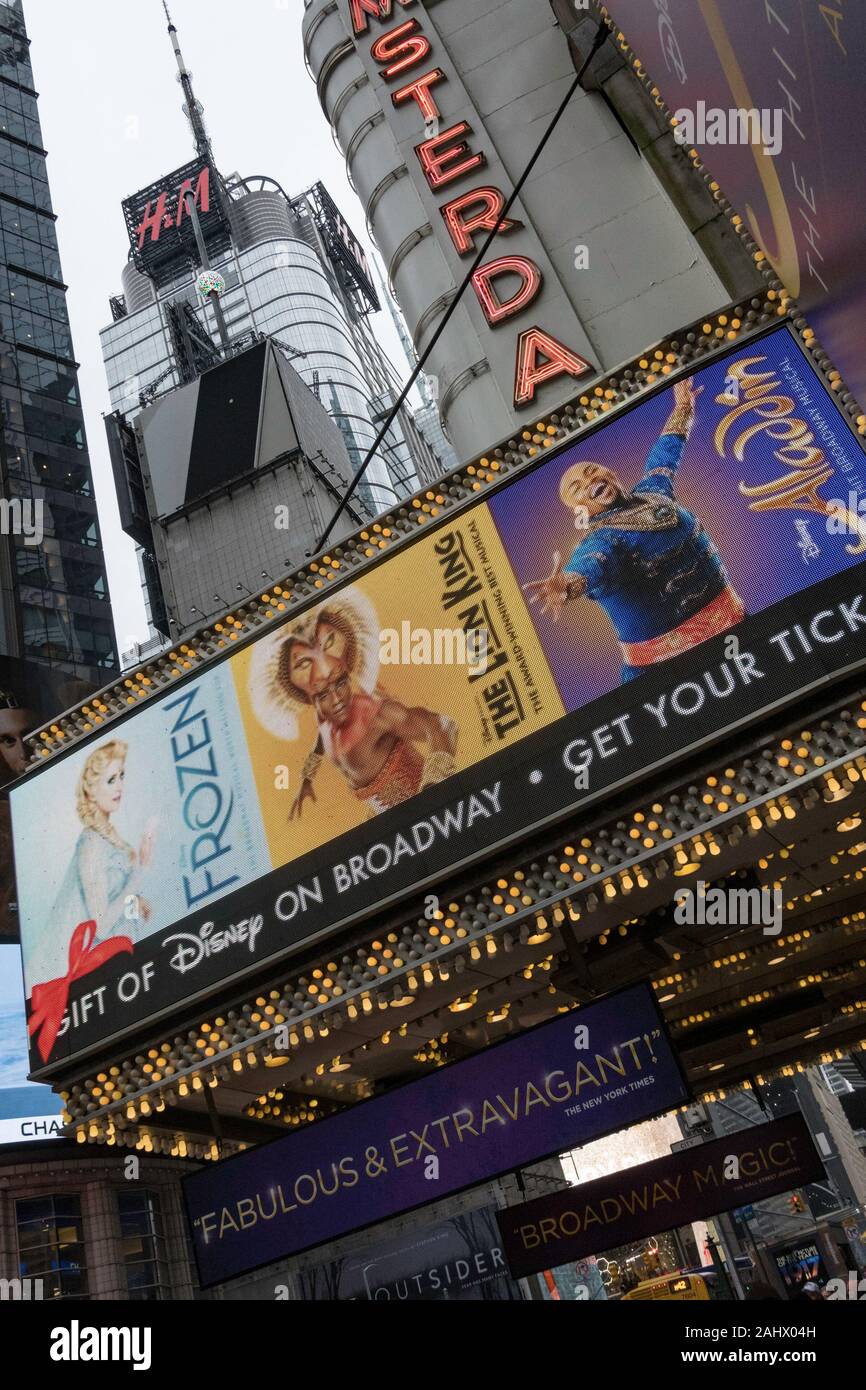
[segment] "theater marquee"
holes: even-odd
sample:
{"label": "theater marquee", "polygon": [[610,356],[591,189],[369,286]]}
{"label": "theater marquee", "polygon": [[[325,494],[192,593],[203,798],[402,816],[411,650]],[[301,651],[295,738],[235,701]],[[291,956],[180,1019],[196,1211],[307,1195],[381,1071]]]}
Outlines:
{"label": "theater marquee", "polygon": [[688,1091],[649,986],[641,984],[489,1047],[472,1058],[451,1065],[323,1121],[190,1175],[184,1182],[184,1195],[200,1278],[203,1288],[423,1205],[665,1111],[688,1100]]}
{"label": "theater marquee", "polygon": [[612,1249],[787,1192],[824,1177],[824,1169],[803,1116],[798,1113],[678,1152],[496,1213],[511,1274],[517,1278]]}
{"label": "theater marquee", "polygon": [[[35,1071],[47,1076],[75,1057],[247,974],[536,830],[866,661],[866,458],[790,331],[782,326],[718,355],[686,381],[665,387],[431,525],[352,581],[342,582],[203,671],[189,676],[24,781],[11,796],[21,930]],[[384,659],[383,636],[409,630],[486,634],[483,663],[449,664]],[[45,804],[52,805],[50,854],[46,852]]]}

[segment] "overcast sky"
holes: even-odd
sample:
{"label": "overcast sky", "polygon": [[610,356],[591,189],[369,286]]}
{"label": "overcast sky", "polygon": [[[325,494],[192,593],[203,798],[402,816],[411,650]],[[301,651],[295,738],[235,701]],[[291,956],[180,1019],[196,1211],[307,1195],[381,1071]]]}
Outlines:
{"label": "overcast sky", "polygon": [[[121,647],[147,635],[132,542],[120,531],[101,415],[110,408],[97,333],[110,321],[109,296],[119,292],[128,246],[121,208],[122,199],[195,156],[161,0],[24,0],[48,169],[77,360],[116,627]],[[303,60],[301,32],[302,0],[170,0],[170,7],[222,174],[270,175],[293,195],[321,178],[358,236],[369,246],[361,207],[347,180],[343,158],[334,142]],[[390,320],[381,322],[377,332],[402,376],[407,370]]]}

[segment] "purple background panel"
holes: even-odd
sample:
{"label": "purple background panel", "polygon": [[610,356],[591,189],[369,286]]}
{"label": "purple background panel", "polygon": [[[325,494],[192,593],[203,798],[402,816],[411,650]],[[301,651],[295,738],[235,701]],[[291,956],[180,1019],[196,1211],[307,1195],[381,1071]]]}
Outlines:
{"label": "purple background panel", "polygon": [[[702,391],[697,400],[695,422],[674,481],[678,502],[699,519],[717,547],[732,584],[751,615],[863,560],[847,552],[852,536],[828,533],[824,516],[790,506],[755,512],[738,488],[742,480],[752,487],[782,477],[789,469],[772,455],[782,442],[763,432],[749,440],[743,462],[718,456],[714,443],[715,430],[733,407],[716,401],[734,362],[762,356],[767,361],[749,368],[753,372],[775,371],[783,393],[794,401],[794,415],[808,424],[835,470],[820,495],[846,502],[850,491],[866,500],[866,458],[790,331],[784,327],[693,373]],[[627,490],[634,487],[674,405],[672,389],[656,395],[490,498],[488,504],[519,584],[547,577],[558,549],[565,564],[582,535],[559,497],[560,478],[573,463],[586,460],[604,464],[616,473]],[[605,613],[592,600],[576,599],[566,605],[557,623],[534,604],[529,610],[567,711],[573,711],[621,684],[621,650]],[[795,522],[804,522],[821,554],[805,562]],[[757,419],[752,413],[730,432],[728,442]],[[820,436],[809,411],[817,411],[827,434]],[[784,376],[785,365],[800,377],[802,389]]]}
{"label": "purple background panel", "polygon": [[[201,1281],[205,1287],[486,1181],[502,1173],[623,1128],[685,1102],[688,1092],[649,986],[639,985],[548,1023],[327,1120],[189,1176],[184,1181],[186,1207]],[[530,1086],[543,1096],[565,1092],[564,1076],[573,1090],[581,1064],[600,1077],[596,1054],[612,1059],[618,1046],[625,1061],[624,1076],[606,1073],[602,1084],[588,1082],[583,1069],[577,1097],[540,1104]],[[411,1137],[413,1133],[434,1146],[439,1168],[436,1179],[424,1175],[431,1152]],[[588,1048],[578,1050],[574,1030],[581,1024],[589,1028]],[[452,1119],[457,1114],[465,1125],[458,1141]],[[506,1120],[491,1121],[487,1100]],[[476,1135],[466,1130],[466,1111],[471,1111]]]}

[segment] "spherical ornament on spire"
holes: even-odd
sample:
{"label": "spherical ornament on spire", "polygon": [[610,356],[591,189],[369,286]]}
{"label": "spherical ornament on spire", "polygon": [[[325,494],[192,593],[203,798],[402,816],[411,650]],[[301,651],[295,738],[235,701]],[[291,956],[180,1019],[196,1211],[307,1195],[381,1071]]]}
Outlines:
{"label": "spherical ornament on spire", "polygon": [[200,295],[206,297],[211,294],[221,296],[227,287],[223,275],[217,271],[208,269],[199,273],[196,282],[196,287]]}

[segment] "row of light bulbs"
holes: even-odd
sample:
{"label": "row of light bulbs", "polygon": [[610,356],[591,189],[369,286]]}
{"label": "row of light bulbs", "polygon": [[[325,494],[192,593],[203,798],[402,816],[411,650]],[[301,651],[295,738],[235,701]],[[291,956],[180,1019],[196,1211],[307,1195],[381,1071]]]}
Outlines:
{"label": "row of light bulbs", "polygon": [[[344,956],[279,989],[176,1039],[71,1088],[64,1098],[73,1122],[127,1099],[134,1111],[136,1096],[146,1087],[167,1082],[169,1095],[182,1097],[204,1086],[198,1071],[231,1050],[231,1068],[236,1071],[259,1064],[258,1049],[275,1026],[289,1026],[292,1048],[328,1035],[328,1028],[304,1019],[304,1014],[336,1005],[353,987],[357,994],[343,1001],[346,1017],[411,1003],[420,989],[445,981],[479,959],[522,944],[543,945],[558,922],[521,922],[516,932],[503,932],[497,941],[489,932],[507,922],[510,907],[514,914],[583,882],[594,872],[611,872],[605,861],[643,850],[651,825],[663,833],[651,843],[664,844],[664,829],[682,829],[688,818],[708,814],[699,788],[691,786],[669,798],[670,806],[653,805],[649,812],[635,812],[630,822],[620,821],[573,845],[547,856],[545,869],[537,862],[489,885],[438,912],[433,922],[421,919],[356,950],[355,958]],[[765,779],[774,768],[771,758],[745,760],[741,769],[725,768],[719,795],[737,796],[738,775]],[[832,723],[831,736],[843,746],[863,742],[862,719],[843,710]],[[826,772],[824,793],[833,799],[846,793],[845,778],[859,777],[860,756],[841,773]],[[808,775],[819,758],[826,764],[821,741],[806,730],[799,737],[803,753],[802,776]],[[429,960],[444,946],[451,951],[468,939],[471,926],[489,934],[471,940],[464,962]],[[580,920],[580,909],[572,898],[550,905],[552,915]],[[617,886],[606,882],[602,891],[627,894],[633,889],[619,878]],[[697,841],[714,843],[707,829],[689,844],[697,859]],[[393,975],[400,976],[382,998],[381,986]],[[591,912],[594,905],[587,894],[580,905]],[[336,1014],[330,1024],[338,1028],[343,1020]],[[806,793],[821,797],[821,791],[811,786]],[[772,825],[771,807],[762,811]],[[642,886],[636,869],[631,882]]]}
{"label": "row of light bulbs", "polygon": [[415,495],[400,506],[289,576],[237,605],[222,618],[197,630],[165,654],[126,672],[117,682],[30,737],[31,766],[40,764],[158,694],[190,671],[207,664],[234,645],[321,595],[335,581],[362,570],[397,543],[403,543],[431,521],[501,481],[502,476],[603,417],[606,413],[660,382],[684,365],[694,364],[751,331],[787,313],[787,306],[772,286],[765,294],[701,320],[635,358],[627,367],[606,377],[516,437],[501,442],[483,456]]}

